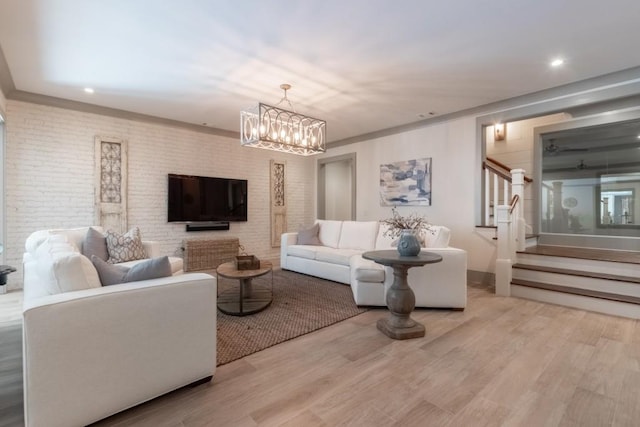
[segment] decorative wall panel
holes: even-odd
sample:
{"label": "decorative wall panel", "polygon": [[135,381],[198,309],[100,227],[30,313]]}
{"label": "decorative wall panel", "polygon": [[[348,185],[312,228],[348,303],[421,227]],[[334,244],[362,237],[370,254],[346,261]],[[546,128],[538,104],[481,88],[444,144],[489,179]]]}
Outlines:
{"label": "decorative wall panel", "polygon": [[281,236],[286,230],[286,201],[285,170],[286,163],[271,160],[270,165],[270,211],[271,233],[271,247],[280,247],[280,242]]}
{"label": "decorative wall panel", "polygon": [[95,136],[95,156],[96,174],[95,197],[95,212],[96,224],[121,233],[127,231],[127,142],[118,138]]}

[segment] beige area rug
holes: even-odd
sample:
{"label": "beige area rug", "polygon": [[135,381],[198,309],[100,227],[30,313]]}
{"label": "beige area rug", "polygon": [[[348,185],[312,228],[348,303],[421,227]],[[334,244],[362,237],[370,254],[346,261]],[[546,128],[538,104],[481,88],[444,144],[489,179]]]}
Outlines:
{"label": "beige area rug", "polygon": [[[273,302],[263,311],[252,315],[242,316],[230,316],[218,311],[217,324],[217,362],[219,366],[283,342],[333,324],[365,312],[367,308],[360,308],[356,306],[349,286],[288,271],[277,270],[273,271]],[[253,281],[257,285],[270,284],[271,276],[269,274]],[[230,279],[220,278],[219,285],[221,289],[230,285]]]}

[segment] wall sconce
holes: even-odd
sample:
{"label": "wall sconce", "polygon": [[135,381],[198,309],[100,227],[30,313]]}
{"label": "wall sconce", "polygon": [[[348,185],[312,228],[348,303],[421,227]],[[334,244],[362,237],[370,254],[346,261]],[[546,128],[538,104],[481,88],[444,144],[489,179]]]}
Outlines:
{"label": "wall sconce", "polygon": [[501,141],[505,140],[506,136],[506,124],[502,123],[498,123],[494,125],[494,141]]}

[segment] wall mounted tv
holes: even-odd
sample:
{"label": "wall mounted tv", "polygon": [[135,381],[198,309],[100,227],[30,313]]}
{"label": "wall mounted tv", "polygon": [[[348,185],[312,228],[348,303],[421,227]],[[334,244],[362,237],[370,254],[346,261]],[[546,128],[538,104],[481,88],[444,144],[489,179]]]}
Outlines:
{"label": "wall mounted tv", "polygon": [[201,222],[224,221],[247,221],[247,180],[210,177],[168,174],[168,222]]}

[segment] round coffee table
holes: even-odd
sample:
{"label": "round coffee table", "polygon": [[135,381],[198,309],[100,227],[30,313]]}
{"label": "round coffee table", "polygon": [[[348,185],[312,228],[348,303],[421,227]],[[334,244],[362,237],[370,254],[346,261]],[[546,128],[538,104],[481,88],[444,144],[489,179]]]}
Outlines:
{"label": "round coffee table", "polygon": [[272,264],[267,261],[260,261],[260,268],[248,270],[238,270],[234,262],[229,262],[219,265],[216,270],[218,277],[222,277],[230,279],[237,279],[239,285],[223,291],[217,296],[217,306],[220,311],[226,314],[240,316],[252,314],[262,311],[270,305],[272,301],[273,279],[272,275],[271,287],[263,285],[253,285],[252,279],[265,275],[272,271]]}

